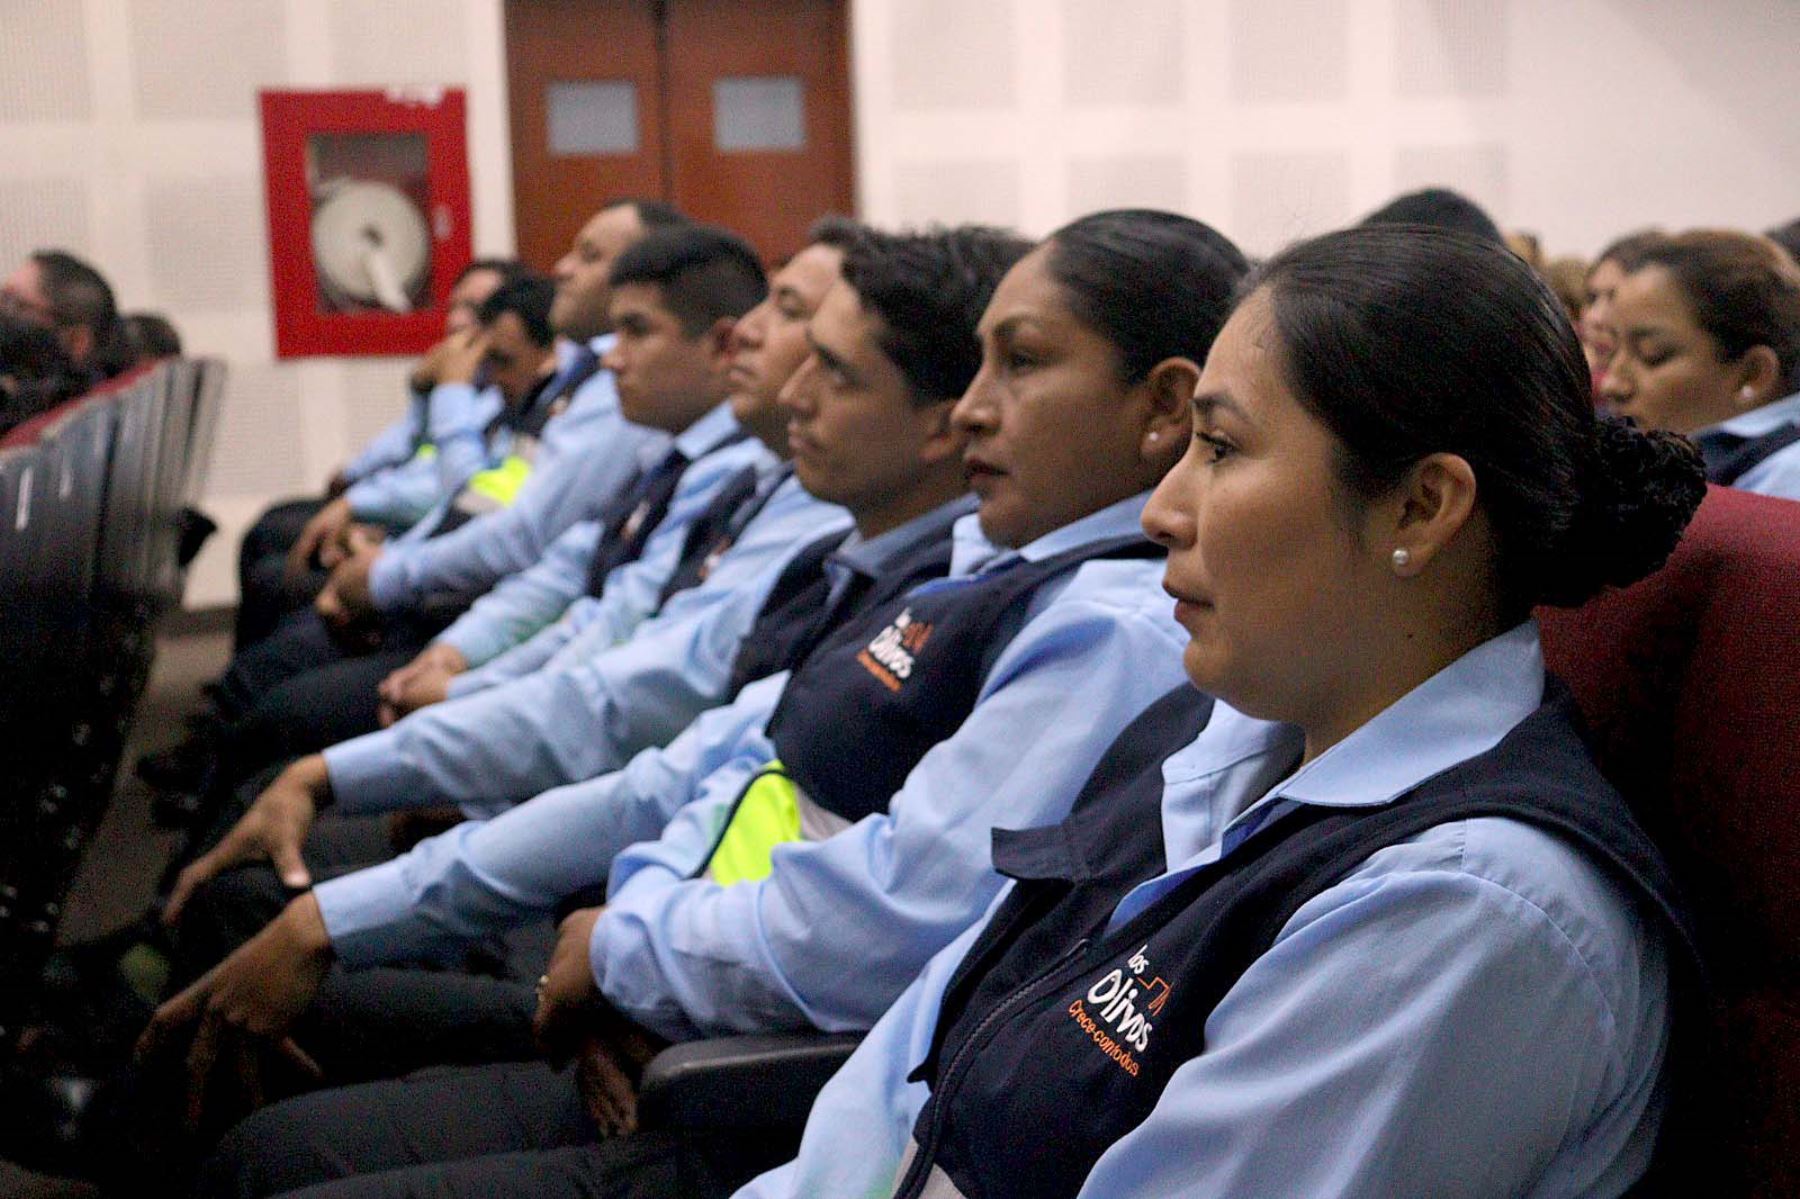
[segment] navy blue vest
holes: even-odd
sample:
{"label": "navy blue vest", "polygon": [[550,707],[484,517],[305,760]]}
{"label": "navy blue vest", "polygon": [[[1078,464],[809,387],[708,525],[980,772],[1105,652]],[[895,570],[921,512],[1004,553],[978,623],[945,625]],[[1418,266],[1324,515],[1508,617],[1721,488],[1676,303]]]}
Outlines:
{"label": "navy blue vest", "polygon": [[1482,815],[1513,817],[1557,835],[1607,870],[1672,930],[1673,961],[1693,945],[1661,857],[1584,748],[1572,696],[1555,682],[1544,704],[1490,751],[1451,768],[1384,808],[1344,810],[1304,804],[1253,832],[1225,861],[1200,869],[1117,930],[1105,932],[1112,910],[1134,886],[1163,872],[1161,765],[1167,754],[1191,741],[1207,718],[1206,700],[1177,692],[1157,703],[1123,733],[1061,826],[995,835],[995,867],[1019,881],[948,984],[929,1057],[911,1076],[933,1087],[914,1129],[918,1151],[897,1195],[916,1196],[935,1162],[966,1195],[983,1199],[1075,1195],[1102,1152],[1145,1120],[1177,1068],[1205,1051],[1204,1026],[1214,1007],[1299,908],[1381,849],[1445,823]]}
{"label": "navy blue vest", "polygon": [[757,490],[758,473],[754,466],[746,466],[726,481],[714,498],[689,526],[679,560],[659,594],[658,609],[674,595],[704,582],[713,567],[779,488],[779,482],[759,494]]}
{"label": "navy blue vest", "polygon": [[1800,425],[1787,425],[1760,436],[1747,438],[1718,433],[1708,437],[1700,444],[1708,481],[1721,486],[1732,486],[1745,474],[1773,455],[1800,441]]}
{"label": "navy blue vest", "polygon": [[826,635],[794,672],[766,729],[787,772],[814,803],[850,822],[883,810],[923,754],[959,729],[976,703],[987,669],[1018,629],[1026,602],[1041,586],[1095,558],[1158,558],[1165,552],[1139,536],[1091,543],[1044,559],[956,580],[871,607]]}
{"label": "navy blue vest", "polygon": [[835,628],[868,609],[882,605],[928,581],[946,576],[952,556],[948,525],[941,536],[925,541],[902,554],[877,576],[855,575],[829,605],[831,581],[824,564],[851,534],[836,532],[809,545],[785,568],[772,589],[734,661],[730,691],[733,695],[751,682],[796,666]]}

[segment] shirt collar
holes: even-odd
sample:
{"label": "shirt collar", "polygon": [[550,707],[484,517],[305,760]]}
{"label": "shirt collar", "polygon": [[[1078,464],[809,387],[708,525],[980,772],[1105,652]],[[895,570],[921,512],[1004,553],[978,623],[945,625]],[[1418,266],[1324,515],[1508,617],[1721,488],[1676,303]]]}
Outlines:
{"label": "shirt collar", "polygon": [[1693,439],[1699,440],[1714,432],[1740,437],[1758,437],[1788,425],[1800,423],[1800,392],[1761,406],[1697,432]]}
{"label": "shirt collar", "polygon": [[976,504],[975,497],[965,494],[878,536],[865,540],[854,530],[831,555],[830,559],[865,577],[877,577],[893,563],[916,548],[944,537],[954,523],[972,511]]}
{"label": "shirt collar", "polygon": [[[1275,798],[1333,807],[1371,807],[1387,804],[1437,774],[1491,749],[1543,703],[1544,669],[1537,623],[1529,620],[1466,653],[1260,797],[1250,796],[1244,813]],[[1300,732],[1293,726],[1253,719],[1221,703],[1196,741],[1170,758],[1165,766],[1164,779],[1171,783],[1219,772],[1262,753],[1285,760],[1300,751]]]}
{"label": "shirt collar", "polygon": [[691,462],[718,448],[725,441],[741,430],[727,402],[721,402],[674,438],[673,447],[681,452]]}
{"label": "shirt collar", "polygon": [[960,577],[983,570],[1009,559],[1013,554],[1027,561],[1040,561],[1083,545],[1142,533],[1141,516],[1150,496],[1148,490],[1081,517],[1015,550],[991,542],[981,530],[978,515],[972,513],[956,521],[953,534],[951,577]]}
{"label": "shirt collar", "polygon": [[608,332],[591,339],[587,343],[589,351],[599,358],[604,359],[605,355],[617,342],[617,333]]}

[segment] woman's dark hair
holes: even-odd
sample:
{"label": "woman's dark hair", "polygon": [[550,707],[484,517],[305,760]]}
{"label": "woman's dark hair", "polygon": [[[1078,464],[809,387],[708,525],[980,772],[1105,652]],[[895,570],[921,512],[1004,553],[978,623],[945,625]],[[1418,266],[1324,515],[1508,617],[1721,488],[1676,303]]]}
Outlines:
{"label": "woman's dark hair", "polygon": [[1237,288],[1250,266],[1233,242],[1202,222],[1165,211],[1124,208],[1092,214],[1066,225],[1049,236],[1047,268],[1053,280],[1061,287],[1076,318],[1105,337],[1118,349],[1121,378],[1130,385],[1140,381],[1160,362],[1175,356],[1203,363],[1213,341],[1229,315]]}
{"label": "woman's dark hair", "polygon": [[1420,458],[1442,451],[1469,462],[1495,541],[1502,614],[1516,620],[1535,604],[1576,606],[1609,585],[1628,585],[1657,569],[1671,552],[1706,491],[1699,456],[1685,439],[1596,418],[1586,360],[1560,303],[1529,267],[1499,244],[1447,231],[1363,225],[1297,244],[1276,256],[1250,282],[1250,294],[1268,295],[1280,370],[1301,404],[1331,431],[1339,443],[1338,479],[1349,495],[1365,501],[1388,493]]}
{"label": "woman's dark hair", "polygon": [[1595,270],[1604,263],[1610,261],[1617,265],[1627,274],[1636,269],[1643,251],[1667,236],[1661,229],[1649,228],[1623,235],[1605,246],[1589,265],[1587,274],[1590,278]]}
{"label": "woman's dark hair", "polygon": [[1425,226],[1456,231],[1504,244],[1504,236],[1490,215],[1471,199],[1447,188],[1431,187],[1400,195],[1365,217],[1360,224],[1367,225],[1380,224]]}
{"label": "woman's dark hair", "polygon": [[1756,346],[1766,346],[1777,355],[1785,392],[1800,391],[1800,271],[1784,250],[1766,238],[1736,231],[1697,230],[1659,238],[1639,249],[1629,272],[1658,267],[1666,271],[1682,294],[1701,329],[1716,342],[1725,360],[1736,360]]}
{"label": "woman's dark hair", "polygon": [[1791,257],[1800,263],[1800,218],[1768,230],[1765,235],[1784,249]]}
{"label": "woman's dark hair", "polygon": [[906,379],[919,406],[961,396],[980,368],[981,348],[975,331],[984,310],[1005,273],[1031,249],[1032,243],[1006,230],[975,225],[913,233],[887,233],[865,229],[845,247],[842,278],[856,293],[860,307],[880,320],[881,348]]}

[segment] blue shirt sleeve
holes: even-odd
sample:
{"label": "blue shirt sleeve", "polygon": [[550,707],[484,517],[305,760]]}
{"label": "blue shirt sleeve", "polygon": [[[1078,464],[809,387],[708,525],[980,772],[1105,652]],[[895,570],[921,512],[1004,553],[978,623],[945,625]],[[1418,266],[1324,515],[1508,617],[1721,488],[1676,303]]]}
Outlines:
{"label": "blue shirt sleeve", "polygon": [[400,464],[376,471],[353,485],[345,494],[357,519],[404,529],[425,517],[439,503],[454,496],[468,478],[486,465],[485,428],[503,405],[497,391],[491,387],[479,390],[467,384],[441,384],[430,394],[426,437],[433,447],[431,454],[415,454]]}
{"label": "blue shirt sleeve", "polygon": [[527,569],[510,576],[481,598],[437,638],[459,650],[473,669],[511,648],[520,645],[554,622],[584,593],[589,565],[602,531],[598,521],[586,520],[572,526],[559,536],[540,560]]}
{"label": "blue shirt sleeve", "polygon": [[586,658],[562,656],[532,675],[416,712],[389,729],[340,744],[325,752],[336,803],[348,813],[457,803],[470,815],[490,815],[538,792],[614,770],[643,748],[667,743],[704,710],[723,702],[735,653],[783,566],[813,539],[849,523],[844,510],[814,500],[790,478],[703,583],[675,596],[628,640]]}
{"label": "blue shirt sleeve", "polygon": [[610,372],[601,371],[580,388],[568,409],[548,423],[532,473],[511,505],[483,515],[442,536],[390,543],[376,560],[369,581],[373,600],[384,613],[433,601],[470,601],[489,590],[499,579],[536,563],[561,533],[580,520],[596,518],[607,498],[626,485],[643,453],[653,453],[668,440],[666,434],[627,422],[618,411]]}
{"label": "blue shirt sleeve", "polygon": [[1087,564],[1060,588],[1044,588],[1025,626],[995,661],[972,713],[956,733],[923,756],[887,809],[825,840],[779,846],[768,878],[726,887],[687,877],[691,861],[670,868],[633,848],[614,865],[618,882],[590,947],[596,979],[609,1000],[633,1018],[671,1038],[811,1026],[831,1031],[868,1028],[933,955],[979,916],[1002,881],[990,868],[990,830],[1053,823],[1061,818],[1104,751],[1139,712],[1182,681],[1180,633],[1158,586],[1161,563],[1098,561]]}
{"label": "blue shirt sleeve", "polygon": [[702,782],[733,773],[734,763],[745,777],[766,761],[761,728],[773,708],[785,675],[749,685],[732,704],[705,713],[667,747],[642,751],[618,773],[546,792],[489,820],[468,822],[420,844],[394,861],[321,883],[314,890],[338,958],[354,968],[422,958],[454,959],[473,940],[549,911],[570,894],[605,881],[615,854],[629,844],[657,836],[671,816],[694,799]]}
{"label": "blue shirt sleeve", "polygon": [[[741,467],[773,461],[767,450],[752,442],[740,442],[703,457],[685,470],[667,513],[634,561],[622,564],[608,574],[599,597],[584,595],[593,549],[577,565],[573,557],[561,564],[561,582],[566,585],[574,574],[573,593],[560,611],[560,619],[536,632],[529,640],[498,653],[481,670],[466,672],[451,681],[449,696],[461,697],[537,671],[579,640],[575,655],[592,656],[628,638],[642,622],[658,610],[662,589],[677,567],[692,523],[708,509],[722,488]],[[444,639],[457,643],[449,632]]]}
{"label": "blue shirt sleeve", "polygon": [[734,1194],[733,1199],[811,1199],[816,1196],[890,1197],[916,1122],[930,1092],[926,1084],[907,1081],[907,1075],[927,1056],[939,1014],[942,995],[954,973],[1009,890],[1005,886],[997,892],[983,915],[933,958],[887,1010],[840,1070],[829,1080],[812,1106],[796,1160],[758,1177]]}
{"label": "blue shirt sleeve", "polygon": [[417,410],[423,406],[423,401],[408,389],[408,412],[380,432],[339,471],[341,475],[349,484],[357,482],[378,470],[404,463],[413,458],[415,437],[420,431],[417,427]]}

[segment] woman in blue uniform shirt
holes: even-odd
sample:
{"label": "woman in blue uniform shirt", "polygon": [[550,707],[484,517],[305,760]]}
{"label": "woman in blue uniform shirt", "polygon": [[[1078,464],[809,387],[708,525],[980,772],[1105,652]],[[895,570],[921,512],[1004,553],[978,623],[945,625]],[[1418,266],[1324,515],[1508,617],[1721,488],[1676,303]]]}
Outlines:
{"label": "woman in blue uniform shirt", "polygon": [[1611,314],[1618,345],[1601,383],[1601,394],[1620,412],[1649,427],[1690,435],[1703,453],[1711,482],[1763,494],[1800,500],[1800,272],[1782,249],[1768,239],[1738,232],[1702,230],[1652,239],[1640,246],[1614,296]]}
{"label": "woman in blue uniform shirt", "polygon": [[1645,1171],[1664,1105],[1671,975],[1680,947],[1658,858],[1581,746],[1566,690],[1545,680],[1532,605],[1574,604],[1661,564],[1704,493],[1697,458],[1678,438],[1595,421],[1583,353],[1551,293],[1503,249],[1445,232],[1362,227],[1292,247],[1266,267],[1216,342],[1196,394],[1194,443],[1146,508],[1145,528],[1170,550],[1165,584],[1190,639],[1183,660],[1194,686],[1219,697],[1209,719],[1199,692],[1174,692],[1124,733],[1060,827],[995,836],[996,866],[1014,879],[980,925],[938,954],[818,1099],[797,1161],[751,1183],[742,1196],[912,1196],[1619,1195]]}

